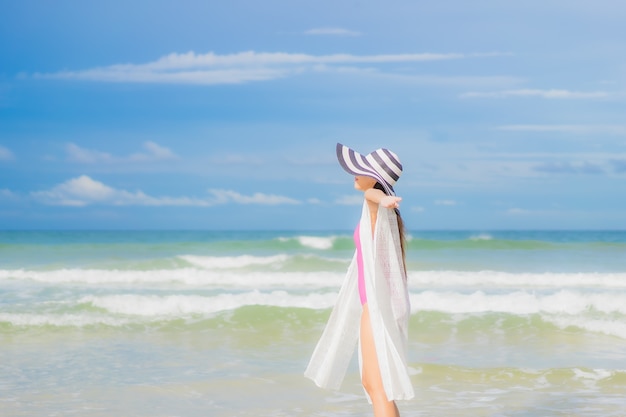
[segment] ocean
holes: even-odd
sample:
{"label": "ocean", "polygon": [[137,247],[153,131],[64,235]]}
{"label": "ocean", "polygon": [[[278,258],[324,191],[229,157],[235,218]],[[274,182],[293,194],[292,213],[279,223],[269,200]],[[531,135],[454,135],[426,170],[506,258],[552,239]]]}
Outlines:
{"label": "ocean", "polygon": [[[350,231],[308,232],[286,231],[0,231],[0,416],[162,417],[291,416],[346,417],[372,415],[359,382],[356,354],[340,392],[320,389],[302,375],[332,307],[354,249]],[[403,416],[535,417],[554,416],[601,417],[626,416],[626,231],[411,231],[408,238],[407,261],[412,310],[409,334],[409,368],[416,394],[414,400],[397,403]]]}

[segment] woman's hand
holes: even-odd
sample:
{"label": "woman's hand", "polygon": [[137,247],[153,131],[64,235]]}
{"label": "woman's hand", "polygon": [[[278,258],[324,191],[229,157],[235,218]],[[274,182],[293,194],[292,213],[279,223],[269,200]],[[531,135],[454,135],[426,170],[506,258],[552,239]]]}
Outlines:
{"label": "woman's hand", "polygon": [[379,204],[384,207],[392,209],[391,208],[396,209],[394,208],[399,208],[399,204],[402,199],[401,197],[393,196],[386,196],[381,199]]}

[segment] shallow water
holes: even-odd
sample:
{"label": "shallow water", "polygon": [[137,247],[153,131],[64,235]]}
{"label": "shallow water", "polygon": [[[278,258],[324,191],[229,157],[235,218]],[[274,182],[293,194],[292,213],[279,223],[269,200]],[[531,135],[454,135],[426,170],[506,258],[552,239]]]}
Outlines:
{"label": "shallow water", "polygon": [[[371,414],[359,383],[355,360],[340,392],[330,392],[317,388],[301,375],[326,321],[353,250],[348,233],[240,232],[0,232],[0,416],[358,416]],[[626,402],[626,232],[509,232],[505,233],[451,232],[414,233],[408,249],[409,283],[412,306],[408,360],[417,398],[398,404],[403,416],[624,416]]]}

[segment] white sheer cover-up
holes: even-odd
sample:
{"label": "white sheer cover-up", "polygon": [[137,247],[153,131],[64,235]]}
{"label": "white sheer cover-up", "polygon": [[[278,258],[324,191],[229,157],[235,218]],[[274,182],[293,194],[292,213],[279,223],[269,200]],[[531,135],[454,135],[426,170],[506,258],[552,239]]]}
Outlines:
{"label": "white sheer cover-up", "polygon": [[[374,234],[362,232],[371,230],[371,222],[368,204],[364,202],[359,228],[361,228],[360,239],[363,258],[365,284],[372,329],[384,389],[389,400],[407,400],[413,398],[414,394],[407,367],[406,358],[408,339],[408,323],[410,312],[406,275],[403,264],[397,218],[394,210],[379,206]],[[358,291],[358,274],[355,254],[350,265],[327,324],[305,372],[305,376],[313,380],[320,388],[339,389],[342,383],[359,338],[362,307],[360,303]],[[362,360],[359,348],[359,363],[362,374]]]}

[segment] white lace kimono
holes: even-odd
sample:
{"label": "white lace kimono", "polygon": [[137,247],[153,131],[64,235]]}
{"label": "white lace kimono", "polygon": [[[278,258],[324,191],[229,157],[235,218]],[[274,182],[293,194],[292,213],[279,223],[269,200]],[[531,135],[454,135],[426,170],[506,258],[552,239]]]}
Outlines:
{"label": "white lace kimono", "polygon": [[[393,209],[379,207],[374,235],[372,240],[370,213],[365,201],[359,226],[364,270],[365,285],[372,328],[381,375],[388,400],[407,400],[413,398],[414,394],[407,368],[406,357],[408,334],[408,321],[410,313],[406,276],[403,266],[402,253],[396,215]],[[360,319],[362,310],[358,292],[358,273],[355,254],[351,263],[326,327],[315,349],[304,375],[311,379],[321,388],[339,389],[359,338],[360,330]],[[359,362],[362,374],[362,359],[359,347]]]}

